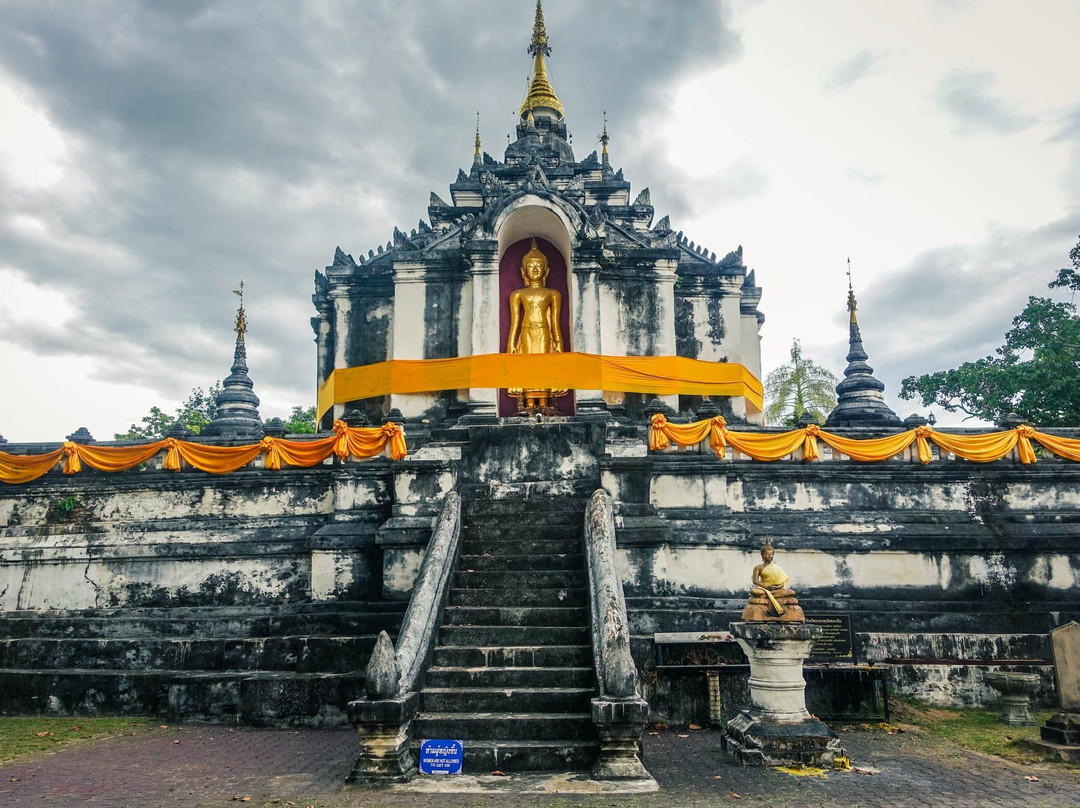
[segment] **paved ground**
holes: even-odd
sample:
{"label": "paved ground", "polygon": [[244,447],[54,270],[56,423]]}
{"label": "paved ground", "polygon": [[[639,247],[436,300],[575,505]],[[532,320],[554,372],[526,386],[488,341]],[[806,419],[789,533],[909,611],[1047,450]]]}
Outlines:
{"label": "paved ground", "polygon": [[552,808],[579,806],[640,808],[727,805],[864,807],[869,806],[1080,806],[1080,771],[1046,766],[1021,766],[959,750],[940,740],[914,733],[888,734],[879,730],[853,729],[842,733],[843,743],[862,772],[830,773],[827,778],[795,777],[777,770],[742,769],[726,761],[719,749],[719,734],[706,730],[681,735],[673,730],[645,737],[645,763],[661,787],[656,794],[539,794],[523,792],[523,778],[483,778],[496,783],[498,793],[423,793],[344,786],[358,744],[349,730],[230,730],[220,726],[187,726],[123,737],[111,737],[0,765],[0,806],[103,806],[137,808],[251,805],[339,808],[346,806],[522,806]]}

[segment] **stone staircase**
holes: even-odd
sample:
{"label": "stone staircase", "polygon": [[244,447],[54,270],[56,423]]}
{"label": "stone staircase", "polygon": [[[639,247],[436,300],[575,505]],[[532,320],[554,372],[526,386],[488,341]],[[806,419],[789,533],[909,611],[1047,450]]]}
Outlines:
{"label": "stone staircase", "polygon": [[464,740],[465,771],[479,775],[495,771],[564,770],[587,769],[597,758],[598,746],[589,703],[597,693],[590,636],[586,570],[581,546],[585,499],[555,497],[548,499],[471,499],[464,502],[460,556],[430,667],[420,693],[420,714],[413,725],[417,744],[424,739]]}
{"label": "stone staircase", "polygon": [[352,602],[253,605],[247,606],[144,608],[0,612],[0,714],[120,714],[167,717],[171,720],[228,722],[269,726],[346,726],[346,704],[364,691],[364,669],[380,629],[397,636],[405,604]]}

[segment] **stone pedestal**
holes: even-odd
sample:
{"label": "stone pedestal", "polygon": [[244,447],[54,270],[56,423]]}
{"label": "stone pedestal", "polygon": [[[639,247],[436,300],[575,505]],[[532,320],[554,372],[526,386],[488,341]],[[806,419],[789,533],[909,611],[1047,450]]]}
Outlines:
{"label": "stone pedestal", "polygon": [[1041,752],[1071,763],[1080,763],[1080,711],[1062,711],[1052,715],[1040,729],[1040,739],[1028,742],[1029,746]]}
{"label": "stone pedestal", "polygon": [[1080,762],[1080,624],[1072,621],[1049,632],[1055,667],[1055,679],[1060,711],[1052,716],[1040,730],[1040,740],[1031,742],[1031,746],[1045,753],[1054,755],[1067,762]]}
{"label": "stone pedestal", "polygon": [[347,781],[351,783],[370,782],[403,782],[412,778],[417,772],[417,763],[410,750],[412,738],[412,720],[419,703],[418,693],[414,692],[402,697],[373,700],[362,699],[348,703],[349,715],[361,738],[361,752]]}
{"label": "stone pedestal", "polygon": [[750,662],[751,707],[728,722],[723,743],[725,750],[744,765],[773,766],[799,764],[828,767],[836,757],[846,755],[835,732],[807,712],[805,705],[805,680],[802,669],[803,661],[809,656],[813,641],[821,635],[822,628],[804,623],[782,623],[778,622],[748,623],[731,623],[731,630]]}
{"label": "stone pedestal", "polygon": [[1002,694],[1002,710],[999,716],[999,722],[1015,726],[1032,725],[1036,724],[1029,710],[1029,698],[1040,682],[1039,674],[997,671],[984,673],[984,682]]}
{"label": "stone pedestal", "polygon": [[595,698],[591,703],[592,718],[600,740],[599,758],[593,770],[593,778],[608,780],[652,780],[651,776],[644,767],[639,758],[640,739],[648,717],[648,703],[638,696],[622,699]]}

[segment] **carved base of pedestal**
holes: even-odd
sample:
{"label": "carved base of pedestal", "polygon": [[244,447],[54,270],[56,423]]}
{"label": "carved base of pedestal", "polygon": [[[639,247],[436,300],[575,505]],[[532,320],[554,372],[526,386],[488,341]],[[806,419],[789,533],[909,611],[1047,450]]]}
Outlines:
{"label": "carved base of pedestal", "polygon": [[752,601],[744,609],[740,618],[744,622],[805,622],[805,614],[797,602],[793,604],[783,603],[785,611],[783,615],[777,615],[769,603],[756,603]]}
{"label": "carved base of pedestal", "polygon": [[378,783],[404,782],[412,778],[417,773],[417,762],[410,751],[412,719],[418,705],[418,694],[414,692],[401,697],[371,701],[363,698],[348,704],[350,718],[360,737],[361,751],[347,780],[351,783],[373,782]]}
{"label": "carved base of pedestal", "polygon": [[592,778],[602,780],[638,780],[652,782],[652,777],[640,761],[640,740],[648,715],[648,703],[640,698],[634,697],[623,699],[611,699],[597,698],[592,700],[591,707],[593,722],[599,738],[599,758],[592,772]]}
{"label": "carved base of pedestal", "polygon": [[1051,716],[1040,730],[1040,740],[1026,742],[1028,746],[1044,754],[1056,757],[1067,762],[1080,763],[1080,711],[1061,711]]}
{"label": "carved base of pedestal", "polygon": [[745,709],[741,714],[729,721],[722,741],[723,749],[743,765],[762,766],[806,765],[820,767],[831,767],[835,759],[846,755],[835,732],[819,720],[813,718],[797,723],[786,724],[766,722]]}

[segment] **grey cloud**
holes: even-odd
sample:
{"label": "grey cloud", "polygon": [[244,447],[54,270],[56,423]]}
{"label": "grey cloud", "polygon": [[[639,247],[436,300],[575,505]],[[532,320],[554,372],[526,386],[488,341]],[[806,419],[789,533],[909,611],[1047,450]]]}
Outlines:
{"label": "grey cloud", "polygon": [[[33,191],[0,183],[0,263],[73,301],[79,309],[75,322],[60,332],[3,328],[0,339],[45,353],[85,357],[98,378],[151,385],[176,399],[227,374],[231,356],[234,285],[242,278],[247,282],[252,374],[257,384],[292,390],[298,403],[313,399],[314,352],[309,324],[313,269],[328,263],[337,244],[356,255],[387,241],[394,225],[409,229],[425,214],[429,190],[440,192],[471,159],[474,112],[479,107],[485,151],[501,155],[528,75],[532,4],[477,0],[450,2],[264,4],[254,16],[249,2],[54,4],[9,1],[0,20],[0,70],[39,104],[73,147],[71,167],[78,181]],[[614,158],[639,188],[649,183],[659,206],[669,194],[650,154],[639,122],[667,102],[669,87],[681,76],[714,69],[741,57],[741,42],[728,26],[722,4],[698,0],[662,7],[644,0],[600,4],[572,0],[545,9],[554,54],[549,62],[580,157],[590,150],[605,107],[611,120]],[[50,241],[43,242],[12,223],[17,215],[45,222]]]}
{"label": "grey cloud", "polygon": [[1067,142],[1080,145],[1080,106],[1076,106],[1069,110],[1061,116],[1060,125],[1058,131],[1049,139],[1053,142]]}
{"label": "grey cloud", "polygon": [[823,92],[830,94],[845,91],[858,82],[884,69],[884,64],[888,54],[884,52],[877,52],[870,50],[863,50],[834,66],[826,77],[822,86]]}
{"label": "grey cloud", "polygon": [[933,94],[934,103],[953,119],[956,131],[962,134],[988,132],[998,134],[1011,134],[1025,130],[1036,123],[1036,117],[1012,109],[992,92],[995,82],[994,77],[990,72],[954,71],[940,81]]}
{"label": "grey cloud", "polygon": [[[871,352],[871,362],[885,373],[880,376],[894,393],[902,377],[945,369],[989,355],[1001,344],[1014,316],[1021,311],[1029,295],[1051,296],[1047,285],[1065,262],[1080,230],[1080,214],[1075,214],[1031,231],[999,230],[977,244],[955,245],[927,251],[878,280],[865,294],[860,295],[860,321]],[[889,339],[885,335],[904,335]]]}

